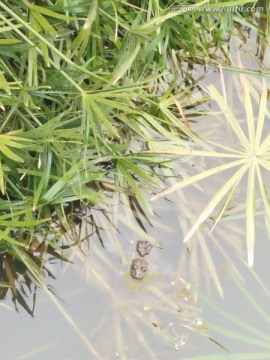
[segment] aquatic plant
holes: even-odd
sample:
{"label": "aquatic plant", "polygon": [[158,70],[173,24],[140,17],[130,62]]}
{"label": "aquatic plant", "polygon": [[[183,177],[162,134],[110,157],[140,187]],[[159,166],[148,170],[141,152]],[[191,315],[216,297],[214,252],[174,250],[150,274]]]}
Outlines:
{"label": "aquatic plant", "polygon": [[[82,252],[85,238],[91,242],[93,233],[104,246],[104,229],[114,228],[117,233],[119,224],[125,224],[133,234],[160,246],[160,242],[146,233],[146,225],[155,223],[149,216],[152,211],[148,193],[158,192],[176,168],[173,160],[191,152],[196,157],[216,155],[215,144],[208,143],[193,130],[192,121],[202,115],[195,108],[211,98],[221,99],[220,94],[211,86],[203,93],[200,87],[200,80],[205,74],[195,78],[192,71],[197,65],[224,63],[229,67],[229,60],[223,45],[232,36],[232,22],[244,23],[240,13],[210,13],[205,16],[198,10],[199,6],[216,6],[213,2],[205,0],[194,4],[196,11],[179,10],[174,8],[181,1],[101,1],[5,0],[0,2],[0,110],[0,192],[0,246],[3,270],[1,280],[2,298],[8,295],[8,288],[17,302],[33,316],[33,310],[25,299],[31,288],[29,278],[34,280],[34,291],[41,287],[84,343],[92,356],[99,357],[99,352],[57,299],[43,275],[49,262],[46,255],[51,254],[71,267],[70,260],[77,256],[85,264]],[[121,310],[111,307],[102,320],[110,319],[113,311],[112,331],[108,333],[110,342],[120,358],[125,358],[125,331],[122,321],[138,336],[138,344],[143,346],[148,355],[155,355],[155,346],[149,345],[142,329],[155,333],[161,339],[178,350],[183,345],[182,330],[198,323],[192,321],[197,309],[189,305],[189,297],[183,302],[180,294],[168,294],[171,285],[165,284],[163,289],[150,283],[146,299],[154,308],[149,308],[142,298],[136,302],[132,292],[129,311],[124,312],[126,304],[120,303]],[[114,272],[116,264],[99,251],[97,258],[102,264],[85,271],[94,284],[109,295],[112,306],[118,306],[123,293],[116,293],[108,280],[106,271]],[[251,166],[251,157],[246,155],[248,146],[228,153],[228,169],[233,169],[233,165],[240,164],[239,176],[250,166],[250,179],[257,170],[256,162]],[[117,236],[108,231],[108,236],[126,270],[130,261]],[[92,231],[88,233],[79,221],[79,235],[75,230],[81,207],[89,209],[87,222]],[[260,140],[260,130],[252,130],[252,120],[249,114],[250,135],[244,143]],[[197,180],[225,170],[224,164],[209,172],[203,171]],[[240,1],[217,2],[218,6],[233,6],[250,2]],[[179,321],[176,326],[160,319],[164,314]],[[252,263],[253,235],[248,238],[249,258]],[[24,265],[22,273],[11,267],[19,261]],[[227,112],[228,122],[237,129],[233,116]],[[216,224],[224,217],[226,205],[216,218]],[[248,213],[252,210],[252,196],[248,196]],[[210,257],[205,256],[213,275],[214,271]],[[232,192],[237,182],[236,175],[232,185],[227,190]],[[211,213],[208,209],[203,214],[204,222]],[[177,174],[177,179],[187,176],[184,171]],[[188,308],[187,312],[178,311],[183,304]],[[221,100],[222,110],[227,109],[227,103]],[[221,292],[221,288],[217,277],[213,277]],[[263,127],[264,120],[261,114],[259,123]],[[266,101],[264,88],[261,103]],[[140,314],[141,309],[146,315],[142,320]],[[26,284],[17,281],[20,275]],[[224,152],[218,155],[221,160],[225,157]],[[185,239],[192,236],[194,228]],[[175,147],[183,149],[175,153]],[[253,193],[253,181],[249,187]],[[114,212],[107,215],[105,209]],[[113,354],[108,346],[109,357]],[[165,151],[160,151],[166,143]]]}
{"label": "aquatic plant", "polygon": [[[216,119],[222,117],[224,122],[230,128],[231,134],[224,138],[224,141],[215,142],[205,138],[205,144],[213,148],[211,150],[199,149],[190,144],[188,149],[172,149],[166,150],[165,145],[163,149],[156,152],[186,156],[222,159],[224,163],[206,170],[202,170],[198,174],[191,176],[161,192],[152,198],[154,200],[178,190],[197,183],[202,180],[209,179],[226,171],[230,171],[229,179],[224,175],[225,181],[215,193],[205,208],[198,217],[191,228],[185,236],[184,241],[186,244],[203,222],[207,220],[210,216],[215,217],[213,228],[221,221],[229,207],[241,182],[247,174],[247,182],[245,186],[246,192],[246,202],[245,206],[247,253],[249,266],[253,266],[254,258],[255,226],[256,205],[259,201],[258,195],[256,191],[256,178],[262,202],[264,206],[266,225],[270,218],[270,210],[263,170],[270,171],[269,162],[270,138],[264,130],[267,125],[269,116],[269,112],[267,108],[267,88],[265,80],[262,78],[262,85],[261,94],[258,94],[257,89],[251,86],[247,78],[244,74],[240,75],[241,83],[241,87],[235,88],[235,94],[244,105],[246,116],[245,120],[237,118],[234,114],[228,100],[230,96],[223,76],[222,67],[220,67],[222,93],[213,85],[206,86],[204,89],[211,99],[215,101],[221,111],[212,113]],[[260,104],[258,114],[254,115],[253,106],[254,101]],[[218,215],[214,215],[214,210],[222,203]],[[225,144],[229,141],[229,146]]]}

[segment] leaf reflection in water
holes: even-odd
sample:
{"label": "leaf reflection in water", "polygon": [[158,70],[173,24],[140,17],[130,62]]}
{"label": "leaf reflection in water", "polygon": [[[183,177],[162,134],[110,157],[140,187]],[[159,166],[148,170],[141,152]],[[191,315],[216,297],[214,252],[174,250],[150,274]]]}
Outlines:
{"label": "leaf reflection in water", "polygon": [[[92,297],[98,297],[100,306],[94,310],[100,320],[98,327],[91,333],[91,337],[96,338],[102,349],[101,358],[109,358],[112,353],[128,357],[135,356],[137,347],[143,355],[155,359],[159,359],[158,354],[164,346],[164,336],[167,326],[171,333],[166,339],[165,343],[173,349],[181,350],[187,346],[191,346],[183,333],[192,332],[196,333],[197,329],[195,324],[200,310],[192,302],[191,295],[187,298],[180,297],[177,292],[172,280],[175,276],[174,272],[165,275],[158,272],[150,272],[140,281],[131,278],[129,271],[128,260],[123,273],[123,267],[116,253],[106,250],[107,241],[103,238],[105,250],[100,247],[99,241],[91,241],[91,245],[88,249],[86,243],[81,244],[81,250],[72,248],[72,255],[76,270],[83,282],[85,291],[90,291]],[[153,323],[159,324],[161,331],[157,331]],[[65,267],[71,269],[74,265],[66,263]],[[173,319],[173,326],[168,326],[172,322],[166,319]],[[100,343],[106,343],[106,350]],[[126,249],[122,249],[124,254]]]}

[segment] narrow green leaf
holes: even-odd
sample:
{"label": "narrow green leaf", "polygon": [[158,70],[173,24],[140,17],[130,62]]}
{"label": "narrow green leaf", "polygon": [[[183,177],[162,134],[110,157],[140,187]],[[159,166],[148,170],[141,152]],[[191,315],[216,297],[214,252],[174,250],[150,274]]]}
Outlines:
{"label": "narrow green leaf", "polygon": [[30,48],[28,51],[28,72],[27,81],[29,86],[37,86],[38,84],[38,64],[37,55],[38,55],[35,48]]}
{"label": "narrow green leaf", "polygon": [[[89,105],[94,112],[95,112],[97,116],[101,121],[107,129],[108,133],[109,131],[110,136],[115,136],[113,137],[119,138],[119,136],[116,130],[111,124],[109,120],[102,110],[101,109],[91,98],[88,94],[87,100],[88,98]],[[95,121],[96,124],[99,121]]]}
{"label": "narrow green leaf", "polygon": [[75,18],[71,17],[61,14],[58,13],[48,9],[46,7],[36,6],[38,5],[33,5],[25,1],[24,1],[28,8],[34,12],[45,15],[55,18],[68,21],[73,19]]}
{"label": "narrow green leaf", "polygon": [[11,93],[9,85],[4,76],[2,72],[0,70],[0,88],[1,88],[9,95],[11,95]]}
{"label": "narrow green leaf", "polygon": [[[12,27],[8,26],[2,26],[2,25],[1,23],[0,32],[0,33],[9,32],[12,30]],[[20,28],[23,26],[19,24],[18,24],[13,26],[16,28]],[[7,40],[11,40],[9,39],[4,39]],[[2,40],[4,40],[3,38]]]}
{"label": "narrow green leaf", "polygon": [[79,33],[73,42],[70,47],[70,50],[74,50],[76,55],[75,60],[79,61],[90,42],[90,40],[92,25],[97,16],[98,4],[97,0],[92,0],[91,6],[86,20],[84,24]]}
{"label": "narrow green leaf", "polygon": [[111,82],[112,84],[116,84],[120,78],[124,77],[123,76],[128,70],[131,66],[137,55],[141,47],[140,43],[138,42],[132,52],[130,49],[128,49],[126,54],[124,54],[116,66],[112,74],[111,78]]}
{"label": "narrow green leaf", "polygon": [[0,189],[3,195],[4,193],[5,195],[5,187],[3,174],[3,170],[1,160],[0,163]]}
{"label": "narrow green leaf", "polygon": [[57,36],[57,32],[56,31],[50,24],[41,14],[36,12],[32,12],[32,15],[38,23],[44,30],[46,33],[50,34],[55,37]]}
{"label": "narrow green leaf", "polygon": [[0,226],[18,227],[32,227],[48,221],[50,220],[50,218],[46,218],[46,219],[37,220],[29,221],[21,221],[15,220],[15,219],[10,221],[6,221],[1,219],[0,222]]}
{"label": "narrow green leaf", "polygon": [[[4,231],[0,231],[0,239],[5,241],[7,244],[8,245],[15,245],[25,248],[29,247],[27,245],[19,241],[18,241],[7,235],[15,228],[11,227],[8,227],[8,225]],[[1,226],[1,222],[0,220],[0,224]]]}
{"label": "narrow green leaf", "polygon": [[98,152],[100,152],[99,147],[99,142],[98,140],[102,133],[99,122],[95,123],[94,117],[91,105],[92,105],[92,101],[91,100],[90,95],[86,94],[87,93],[82,93],[82,106],[84,118],[83,116],[83,122],[82,126],[85,138],[85,153],[86,155],[88,141],[90,133],[90,126],[92,131],[94,139],[94,144]]}
{"label": "narrow green leaf", "polygon": [[[28,146],[30,141],[31,140],[23,138],[10,135],[2,134],[0,134],[0,142],[4,143],[7,147],[8,146],[20,149],[24,148]],[[26,142],[26,144],[20,144],[20,142]]]}
{"label": "narrow green leaf", "polygon": [[129,169],[142,178],[151,182],[153,181],[153,176],[150,175],[145,171],[138,166],[133,163],[130,161],[123,158],[121,158],[121,162],[127,170],[129,167]]}
{"label": "narrow green leaf", "polygon": [[140,190],[139,185],[134,179],[127,169],[121,164],[121,161],[118,161],[117,164],[117,168],[119,172],[120,177],[124,177],[127,183],[134,192],[136,197],[142,202],[147,209],[151,211],[149,204],[147,200]]}
{"label": "narrow green leaf", "polygon": [[[71,67],[75,68],[83,73],[87,74],[102,81],[105,79],[95,73],[91,72],[84,67],[77,65],[60,51],[43,36],[36,31],[26,22],[13,11],[6,5],[2,2],[0,2],[0,8],[4,9],[8,13],[27,29],[38,38],[51,49],[52,52],[68,63]],[[73,80],[66,72],[59,68],[59,67],[55,62],[50,59],[50,62],[59,72],[61,74],[81,93],[83,91],[79,85],[75,82]],[[10,20],[6,18],[0,13],[0,18],[2,18],[7,24],[11,26],[14,31],[20,35],[26,42],[32,46],[36,45],[22,32],[17,29]],[[36,49],[41,55],[41,50],[37,48]]]}
{"label": "narrow green leaf", "polygon": [[45,201],[51,201],[56,195],[60,196],[63,191],[70,185],[71,179],[72,177],[71,172],[68,172],[62,176],[42,197],[42,200]]}
{"label": "narrow green leaf", "polygon": [[4,155],[12,160],[19,162],[23,162],[23,159],[18,156],[13,152],[5,145],[0,143],[0,153],[1,151]]}
{"label": "narrow green leaf", "polygon": [[[166,20],[179,16],[180,13],[184,13],[188,11],[188,7],[183,7],[182,10],[178,11],[170,12],[156,16],[144,24],[137,27],[134,27],[128,30],[132,33],[137,33],[140,35],[154,31],[156,31],[158,27],[160,27]],[[200,2],[193,5],[194,10],[195,9],[209,2],[209,0],[204,0]]]}
{"label": "narrow green leaf", "polygon": [[18,39],[0,39],[0,45],[11,45],[21,43],[22,41]]}

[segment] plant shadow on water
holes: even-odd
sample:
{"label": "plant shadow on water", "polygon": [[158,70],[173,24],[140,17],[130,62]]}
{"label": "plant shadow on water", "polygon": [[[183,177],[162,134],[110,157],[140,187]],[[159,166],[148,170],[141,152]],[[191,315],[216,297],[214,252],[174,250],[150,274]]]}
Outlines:
{"label": "plant shadow on water", "polygon": [[[183,282],[181,287],[175,286],[176,275],[170,260],[167,264],[162,249],[156,248],[151,250],[152,258],[148,258],[150,271],[142,281],[131,279],[129,268],[136,243],[129,235],[130,229],[127,225],[130,220],[123,216],[116,230],[105,231],[112,225],[108,215],[104,218],[100,211],[91,210],[96,226],[100,227],[101,244],[86,216],[73,231],[70,237],[68,234],[59,239],[58,257],[55,250],[44,252],[42,269],[43,279],[50,290],[56,286],[55,294],[62,300],[66,319],[90,352],[94,358],[108,359],[114,356],[138,358],[157,358],[166,355],[169,349],[180,351],[182,355],[193,348],[197,336],[201,337],[202,346],[209,341],[207,331],[200,319],[200,311],[195,305],[192,293],[188,286]],[[62,322],[52,308],[52,302],[47,300],[38,289],[37,283],[26,268],[18,269],[10,275],[14,260],[10,255],[3,255],[5,265],[3,280],[8,279],[12,291],[13,301],[17,301],[28,313],[35,315],[35,322],[45,321],[41,308],[46,308],[45,314],[52,312],[53,316],[46,320],[46,324],[51,323],[53,328]],[[140,235],[155,243],[160,236],[160,227],[173,235],[174,231],[170,231],[168,225],[162,224],[158,221],[153,224],[154,236],[148,235],[144,230],[137,228]],[[35,358],[46,358],[50,344],[39,346],[40,341],[35,339],[36,348],[33,352]],[[87,240],[81,242],[80,247],[67,247],[75,233],[80,238],[85,238],[88,231],[89,235]],[[53,344],[52,351],[57,354],[62,346],[56,340]],[[33,303],[37,303],[35,311],[26,303],[32,302],[30,295],[34,297]],[[171,238],[171,250],[167,254],[175,255],[174,245]],[[65,248],[64,254],[67,258],[61,257],[60,247]],[[76,321],[79,325],[74,326],[72,318],[76,312]],[[80,358],[87,358],[82,346]],[[74,339],[73,345],[78,353],[77,343]],[[119,253],[122,253],[122,265],[119,261]],[[112,247],[113,243],[120,247],[116,250]],[[66,344],[66,351],[73,353]],[[7,294],[5,293],[7,303],[9,303]],[[149,224],[147,230],[151,231]],[[57,286],[54,280],[58,280]],[[67,309],[64,304],[68,304]]]}
{"label": "plant shadow on water", "polygon": [[[211,156],[209,149],[199,152],[195,147],[191,149],[188,157],[195,167],[199,166],[202,156],[204,168],[199,172],[184,164],[189,173],[188,177],[181,182],[173,181],[166,190],[154,197],[168,196],[172,200],[180,203],[185,197],[189,199],[189,209],[179,208],[191,221],[180,219],[191,255],[189,260],[187,253],[182,255],[186,270],[180,273],[187,278],[191,275],[194,292],[209,305],[204,317],[209,320],[213,317],[211,325],[206,321],[214,339],[218,339],[230,353],[195,357],[191,359],[224,359],[269,358],[269,320],[266,309],[269,298],[268,257],[269,251],[269,147],[269,109],[268,90],[270,85],[269,78],[269,70],[266,69],[263,80],[260,74],[261,64],[250,57],[239,57],[239,49],[237,48],[235,61],[244,73],[221,72],[221,85],[217,84],[212,75],[201,85],[211,96],[212,101],[199,111],[209,114],[193,125],[193,129],[212,146],[214,150],[221,149],[224,153],[217,156]],[[225,189],[236,173],[231,166],[229,158],[233,152],[239,159],[242,157],[251,160],[249,167],[249,176],[237,175],[237,181]],[[252,154],[252,144],[255,139],[252,134],[255,128],[256,134],[254,156],[258,158],[258,164],[255,171],[252,170],[252,161],[257,161]],[[243,266],[246,259],[245,250],[247,249],[249,265],[253,266],[253,258],[255,254],[254,271]],[[227,116],[231,111],[237,119],[235,124],[241,131],[241,135]],[[257,69],[251,75],[245,74],[245,68]],[[217,297],[213,291],[211,282],[223,298]],[[193,184],[193,193],[182,189]],[[251,149],[237,156],[237,152],[245,149],[246,145]],[[244,137],[249,138],[250,144],[243,145]],[[207,287],[211,293],[210,299],[205,296]],[[265,56],[265,64],[269,69],[269,57]],[[172,147],[170,153],[181,154],[177,150]],[[207,274],[204,283],[201,278],[202,274]],[[226,192],[226,196],[219,191],[222,187]],[[178,190],[172,198],[169,193]],[[269,45],[264,49],[269,55]],[[218,90],[224,95],[219,97]],[[225,98],[227,103],[225,107],[223,102]],[[225,168],[230,171],[224,173]],[[208,203],[206,209],[204,203]],[[204,267],[208,271],[202,271]],[[163,150],[167,147],[163,145]]]}

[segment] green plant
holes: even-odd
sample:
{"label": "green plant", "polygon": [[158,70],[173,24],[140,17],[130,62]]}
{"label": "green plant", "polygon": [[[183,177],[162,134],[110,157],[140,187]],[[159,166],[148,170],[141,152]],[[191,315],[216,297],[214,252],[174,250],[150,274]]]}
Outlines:
{"label": "green plant", "polygon": [[[222,173],[228,170],[234,171],[214,195],[208,204],[199,216],[185,237],[183,242],[187,242],[194,234],[202,223],[208,219],[211,215],[215,217],[214,228],[223,217],[231,202],[240,183],[247,174],[246,195],[246,234],[248,258],[249,265],[253,266],[254,256],[255,226],[256,202],[256,197],[258,203],[258,195],[256,191],[256,178],[266,217],[266,223],[270,218],[270,208],[264,178],[262,171],[269,172],[270,168],[269,166],[270,136],[263,137],[263,131],[267,124],[266,119],[270,117],[267,108],[267,89],[264,78],[262,82],[263,86],[260,96],[255,89],[249,90],[250,86],[247,78],[244,74],[240,74],[241,86],[236,88],[239,101],[243,101],[246,114],[246,118],[244,121],[235,117],[232,109],[227,100],[229,96],[226,90],[224,78],[221,71],[221,78],[222,92],[221,94],[213,84],[205,88],[206,93],[218,104],[220,111],[214,114],[215,118],[225,117],[226,123],[230,127],[235,144],[231,143],[229,146],[206,139],[205,143],[213,148],[209,151],[204,149],[200,150],[190,146],[189,149],[178,149],[166,150],[165,145],[162,150],[156,151],[162,153],[182,155],[191,155],[195,157],[206,157],[219,159],[223,159],[224,164],[212,167],[186,179],[154,196],[154,200],[190,185],[195,184],[199,181]],[[256,117],[253,111],[253,102],[260,102],[259,111]],[[221,202],[222,205],[217,216],[213,215],[214,210]]]}

